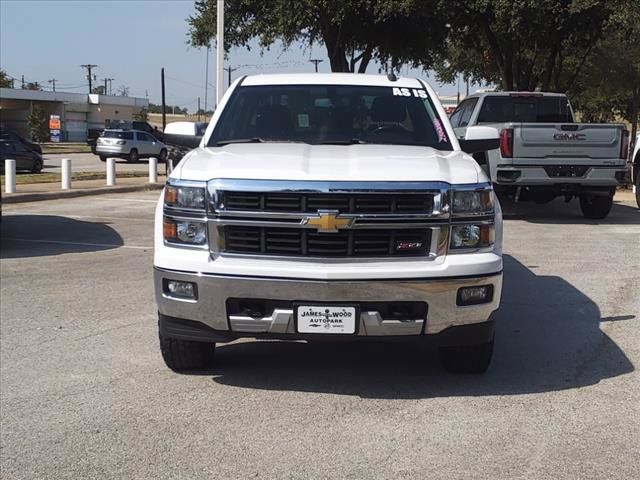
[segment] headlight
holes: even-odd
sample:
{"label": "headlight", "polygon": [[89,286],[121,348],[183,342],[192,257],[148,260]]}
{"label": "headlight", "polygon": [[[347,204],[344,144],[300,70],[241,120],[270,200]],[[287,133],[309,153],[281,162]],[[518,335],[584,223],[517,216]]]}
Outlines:
{"label": "headlight", "polygon": [[165,189],[164,200],[165,205],[174,208],[183,208],[204,210],[205,206],[205,189],[198,187],[177,186],[167,185]]}
{"label": "headlight", "polygon": [[197,221],[185,220],[178,220],[165,217],[163,223],[163,232],[165,241],[172,243],[201,246],[201,245],[205,245],[207,237],[206,234],[206,223]]}
{"label": "headlight", "polygon": [[461,190],[453,192],[453,213],[455,216],[476,215],[488,215],[494,212],[492,189],[485,189],[483,190]]}
{"label": "headlight", "polygon": [[491,247],[495,240],[495,229],[494,224],[465,224],[463,225],[453,225],[451,228],[451,235],[450,248],[454,250],[457,249],[476,249],[480,248]]}

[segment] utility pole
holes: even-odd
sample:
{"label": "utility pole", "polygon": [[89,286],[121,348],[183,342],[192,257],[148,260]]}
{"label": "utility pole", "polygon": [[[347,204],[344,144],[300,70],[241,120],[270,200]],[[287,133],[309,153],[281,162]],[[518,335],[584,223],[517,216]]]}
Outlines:
{"label": "utility pole", "polygon": [[206,57],[205,78],[205,82],[204,103],[204,107],[205,115],[207,110],[208,90],[209,86],[208,84],[208,80],[209,58],[209,53],[210,49],[211,48],[207,47],[206,53]]}
{"label": "utility pole", "polygon": [[227,67],[223,70],[226,70],[228,73],[228,88],[231,84],[231,76],[232,72],[238,70],[238,67],[234,68],[230,67]]}
{"label": "utility pole", "polygon": [[105,81],[105,94],[107,94],[106,89],[106,84],[107,80],[109,83],[108,95],[112,95],[112,81],[116,79],[114,78],[106,78]]}
{"label": "utility pole", "polygon": [[53,90],[54,93],[56,90],[56,86],[55,88],[56,80],[58,80],[54,78],[49,80],[48,79],[48,83],[52,84]]}
{"label": "utility pole", "polygon": [[81,68],[85,68],[87,71],[87,77],[89,84],[89,93],[92,93],[92,79],[93,81],[92,73],[92,69],[98,67],[98,65],[94,64],[85,64],[81,65]]}
{"label": "utility pole", "polygon": [[470,83],[468,77],[466,80],[466,97],[468,97],[470,92],[469,93],[470,87]]}
{"label": "utility pole", "polygon": [[25,88],[25,84],[24,75],[22,75],[21,78],[21,88],[23,89]]}
{"label": "utility pole", "polygon": [[161,70],[161,92],[162,114],[162,119],[163,133],[166,126],[166,116],[165,89],[165,83],[164,66]]}
{"label": "utility pole", "polygon": [[223,77],[224,59],[224,0],[217,0],[217,24],[216,47],[216,90],[217,94],[216,99],[216,109],[218,104],[219,105],[224,93]]}
{"label": "utility pole", "polygon": [[200,120],[200,110],[201,112],[200,103],[200,97],[198,97],[197,104],[198,105],[197,110],[197,116],[199,122]]}
{"label": "utility pole", "polygon": [[309,61],[315,65],[315,72],[318,73],[318,64],[324,61],[321,59],[310,59]]}

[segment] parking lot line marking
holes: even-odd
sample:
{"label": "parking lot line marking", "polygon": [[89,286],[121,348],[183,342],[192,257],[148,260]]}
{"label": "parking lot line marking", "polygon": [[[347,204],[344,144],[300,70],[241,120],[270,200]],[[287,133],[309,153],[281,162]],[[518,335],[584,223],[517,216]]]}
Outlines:
{"label": "parking lot line marking", "polygon": [[110,244],[82,242],[56,241],[54,240],[25,239],[21,238],[7,237],[0,237],[0,239],[5,240],[25,242],[40,243],[47,243],[67,245],[89,246],[100,247],[108,247],[123,248],[143,250],[149,250],[154,247]]}

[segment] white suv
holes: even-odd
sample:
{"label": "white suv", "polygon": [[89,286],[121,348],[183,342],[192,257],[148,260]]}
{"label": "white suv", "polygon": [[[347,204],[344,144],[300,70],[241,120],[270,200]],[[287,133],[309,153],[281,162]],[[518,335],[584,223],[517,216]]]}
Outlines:
{"label": "white suv", "polygon": [[137,162],[139,158],[143,158],[156,157],[160,162],[164,162],[167,157],[167,146],[148,133],[136,130],[109,129],[103,131],[97,140],[96,151],[102,161],[110,157],[122,158],[133,163]]}

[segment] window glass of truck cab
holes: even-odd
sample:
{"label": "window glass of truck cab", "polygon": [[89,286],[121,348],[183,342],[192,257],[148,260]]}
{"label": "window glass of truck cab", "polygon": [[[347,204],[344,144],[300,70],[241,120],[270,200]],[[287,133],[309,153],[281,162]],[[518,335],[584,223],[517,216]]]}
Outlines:
{"label": "window glass of truck cab", "polygon": [[573,123],[573,116],[567,98],[563,96],[521,95],[490,96],[485,97],[479,113],[477,123],[502,123],[511,122],[534,123]]}
{"label": "window glass of truck cab", "polygon": [[213,146],[222,141],[258,138],[264,141],[301,142],[312,144],[353,141],[355,143],[391,144],[428,146],[442,150],[453,150],[441,120],[426,90],[370,86],[340,85],[266,85],[262,86],[240,86],[234,91],[221,116],[207,145]]}

